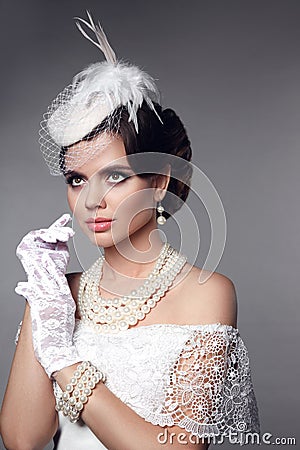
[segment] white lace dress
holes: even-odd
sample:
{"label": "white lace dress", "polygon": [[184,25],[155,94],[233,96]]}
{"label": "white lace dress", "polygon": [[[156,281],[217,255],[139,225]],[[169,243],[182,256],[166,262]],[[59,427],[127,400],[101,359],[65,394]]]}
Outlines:
{"label": "white lace dress", "polygon": [[[245,441],[244,433],[260,433],[259,416],[252,381],[248,351],[236,328],[218,323],[203,325],[190,325],[156,324],[127,329],[116,334],[100,334],[77,319],[74,335],[74,341],[82,360],[89,360],[107,375],[106,386],[119,398],[145,420],[161,427],[176,425],[196,436],[229,436],[232,432],[241,444]],[[73,424],[59,412],[59,428],[54,440],[56,450],[98,450],[106,448],[81,420]],[[55,381],[53,386],[56,397],[62,392]]]}

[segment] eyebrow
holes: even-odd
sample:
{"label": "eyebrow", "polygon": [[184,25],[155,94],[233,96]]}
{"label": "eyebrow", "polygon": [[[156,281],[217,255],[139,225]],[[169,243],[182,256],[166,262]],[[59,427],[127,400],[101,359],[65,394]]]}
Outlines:
{"label": "eyebrow", "polygon": [[[133,171],[133,169],[131,167],[123,165],[121,165],[115,164],[117,165],[112,165],[105,167],[105,168],[98,171],[96,173],[101,175],[109,173],[113,171],[127,171],[132,173]],[[67,171],[62,174],[66,177],[72,176],[77,175],[75,176],[80,176],[84,177],[85,175],[82,173],[78,171],[72,170],[68,171]]]}

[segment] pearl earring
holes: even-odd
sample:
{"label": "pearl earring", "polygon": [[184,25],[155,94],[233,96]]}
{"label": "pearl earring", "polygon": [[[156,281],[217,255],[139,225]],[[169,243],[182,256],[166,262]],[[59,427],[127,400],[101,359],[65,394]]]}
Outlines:
{"label": "pearl earring", "polygon": [[157,210],[160,214],[157,218],[157,223],[160,225],[164,225],[166,221],[166,219],[162,214],[165,209],[164,208],[161,203],[161,201],[159,201],[159,206],[158,204]]}

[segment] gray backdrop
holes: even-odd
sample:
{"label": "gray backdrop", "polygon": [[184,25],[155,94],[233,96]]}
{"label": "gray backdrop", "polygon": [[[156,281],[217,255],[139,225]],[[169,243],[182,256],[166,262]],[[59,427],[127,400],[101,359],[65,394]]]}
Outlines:
{"label": "gray backdrop", "polygon": [[[23,270],[15,255],[15,249],[22,236],[30,230],[47,226],[67,209],[64,180],[49,175],[38,148],[37,135],[39,121],[48,104],[71,80],[72,76],[88,64],[103,59],[99,51],[79,34],[72,18],[77,15],[84,17],[86,7],[101,21],[118,55],[144,68],[156,78],[163,95],[163,104],[174,108],[185,123],[193,145],[193,160],[211,180],[218,191],[225,208],[228,230],[225,252],[216,270],[232,279],[236,287],[239,304],[238,326],[248,348],[252,366],[252,374],[260,412],[262,432],[278,437],[296,437],[299,429],[299,321],[298,295],[300,235],[299,231],[300,105],[300,2],[296,0],[209,0],[119,1],[65,0],[31,1],[1,0],[1,178],[1,215],[2,283],[0,328],[1,350],[0,387],[2,399],[14,350],[14,334],[23,312],[24,300],[13,292],[17,281],[25,279]],[[197,218],[201,233],[201,251],[197,263],[201,265],[209,248],[210,236],[209,220],[198,200],[191,195],[189,203]],[[70,270],[78,268],[78,264],[72,250]],[[224,449],[234,447],[226,443]]]}

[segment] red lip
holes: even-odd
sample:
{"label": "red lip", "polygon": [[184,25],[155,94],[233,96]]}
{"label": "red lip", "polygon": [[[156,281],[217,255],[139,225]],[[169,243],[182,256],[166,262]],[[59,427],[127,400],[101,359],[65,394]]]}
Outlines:
{"label": "red lip", "polygon": [[92,223],[109,222],[113,220],[111,219],[110,219],[102,217],[99,217],[95,218],[90,218],[86,220],[86,223]]}

